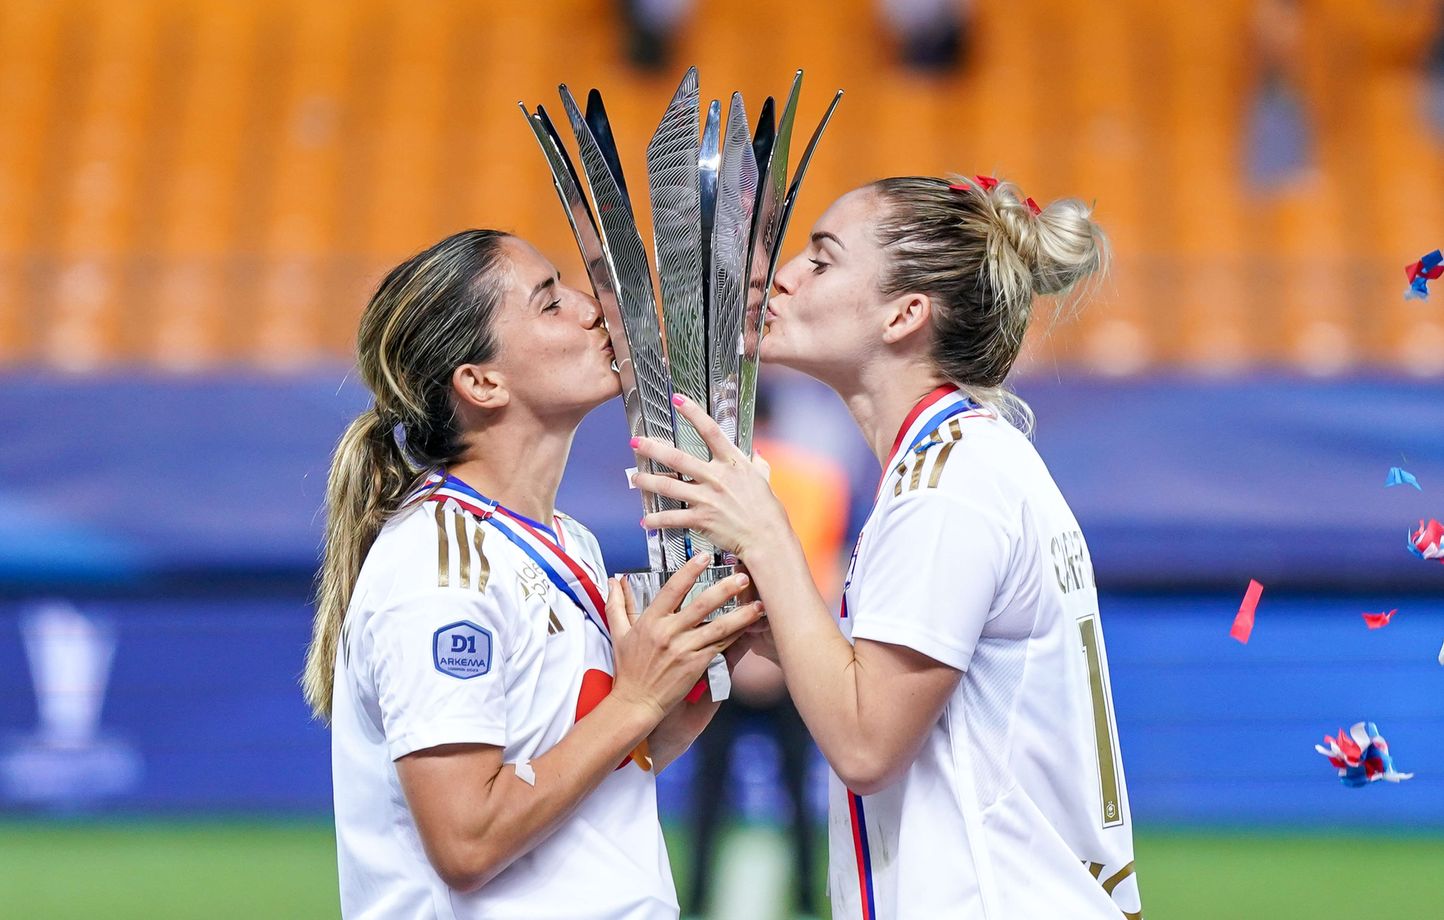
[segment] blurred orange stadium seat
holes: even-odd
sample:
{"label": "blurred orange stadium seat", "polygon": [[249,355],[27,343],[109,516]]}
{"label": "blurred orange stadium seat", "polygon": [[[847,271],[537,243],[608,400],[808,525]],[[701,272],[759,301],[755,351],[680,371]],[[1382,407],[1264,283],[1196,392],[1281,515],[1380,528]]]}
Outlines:
{"label": "blurred orange stadium seat", "polygon": [[46,165],[45,138],[51,127],[50,76],[57,65],[60,43],[60,21],[41,2],[18,2],[7,6],[4,27],[0,32],[0,361],[10,363],[28,359],[34,346],[33,292],[37,202]]}
{"label": "blurred orange stadium seat", "polygon": [[1421,119],[1425,45],[1441,11],[1434,0],[1382,4],[1327,0],[1298,5],[1295,79],[1311,134],[1310,162],[1287,183],[1253,189],[1245,169],[1249,105],[1260,83],[1259,5],[1250,0],[1072,3],[1067,0],[979,0],[969,61],[954,73],[920,75],[901,68],[874,0],[777,4],[764,0],[695,4],[674,45],[673,66],[656,75],[629,67],[611,0],[570,0],[524,5],[465,0],[126,0],[10,0],[0,8],[0,363],[77,370],[132,364],[184,371],[237,362],[278,371],[347,359],[363,299],[388,266],[444,234],[472,225],[498,225],[534,240],[576,281],[581,266],[514,102],[543,103],[559,118],[555,84],[604,88],[635,196],[644,196],[642,148],[678,72],[696,62],[708,93],[742,90],[754,119],[766,93],[783,94],[794,68],[807,69],[794,162],[834,86],[849,92],[819,154],[794,223],[792,244],[836,194],[885,173],[991,172],[1012,179],[1040,201],[1071,193],[1093,201],[1115,247],[1115,269],[1080,316],[1036,324],[1028,360],[1118,374],[1173,367],[1217,373],[1271,365],[1324,375],[1377,366],[1444,374],[1444,323],[1438,310],[1402,299],[1402,266],[1438,244],[1444,209],[1440,140]]}

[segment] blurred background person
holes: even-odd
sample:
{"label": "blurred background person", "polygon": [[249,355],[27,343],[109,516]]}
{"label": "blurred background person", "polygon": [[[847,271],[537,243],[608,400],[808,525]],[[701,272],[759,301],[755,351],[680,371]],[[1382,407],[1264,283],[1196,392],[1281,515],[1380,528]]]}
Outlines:
{"label": "blurred background person", "polygon": [[1248,147],[1249,179],[1255,187],[1268,191],[1297,179],[1311,166],[1314,129],[1304,106],[1300,69],[1302,17],[1297,0],[1261,0],[1255,21],[1254,40],[1258,43],[1256,81],[1253,104],[1249,119]]}
{"label": "blurred background person", "polygon": [[[732,693],[690,751],[695,771],[691,780],[693,874],[683,909],[690,914],[724,917],[736,914],[728,906],[735,893],[717,887],[716,844],[728,818],[739,815],[740,792],[730,778],[749,767],[735,760],[741,733],[760,733],[777,747],[778,778],[785,794],[787,842],[791,852],[790,887],[793,908],[804,917],[821,917],[822,888],[817,882],[815,837],[821,824],[808,780],[818,753],[786,689],[780,667],[764,657],[748,654],[733,671]],[[772,421],[773,388],[760,387],[755,412],[754,450],[770,464],[772,489],[784,506],[800,542],[812,576],[824,596],[835,601],[839,593],[850,494],[845,470],[832,458],[809,450],[799,431],[784,439]]]}
{"label": "blurred background person", "polygon": [[[892,32],[898,44],[898,60],[918,72],[945,71],[965,63],[970,41],[973,0],[881,0],[876,8]],[[696,0],[620,0],[621,11],[626,30],[628,58],[638,67],[651,70],[662,68],[673,63],[671,49],[675,34],[687,17]]]}

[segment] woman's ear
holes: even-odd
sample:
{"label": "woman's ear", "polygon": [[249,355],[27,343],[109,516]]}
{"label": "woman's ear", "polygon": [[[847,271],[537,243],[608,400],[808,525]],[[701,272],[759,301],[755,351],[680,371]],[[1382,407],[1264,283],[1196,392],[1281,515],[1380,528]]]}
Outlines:
{"label": "woman's ear", "polygon": [[926,327],[930,321],[932,304],[929,295],[914,293],[900,296],[887,305],[883,335],[883,341],[888,344],[895,344],[903,341]]}
{"label": "woman's ear", "polygon": [[499,409],[509,403],[509,391],[506,386],[504,376],[496,369],[474,364],[460,365],[453,373],[452,380],[453,390],[460,405],[483,409]]}

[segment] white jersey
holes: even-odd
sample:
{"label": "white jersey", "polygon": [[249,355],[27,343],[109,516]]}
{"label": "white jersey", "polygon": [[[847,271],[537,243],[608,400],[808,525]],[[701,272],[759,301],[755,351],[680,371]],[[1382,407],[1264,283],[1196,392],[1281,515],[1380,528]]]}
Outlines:
{"label": "white jersey", "polygon": [[905,646],[964,673],[903,778],[877,795],[855,796],[833,774],[830,792],[830,892],[837,920],[1116,920],[1142,917],[1133,861],[1131,819],[1112,707],[1105,650],[1091,563],[1078,524],[1031,443],[1019,431],[949,388],[931,393],[905,422],[849,569],[839,622],[846,636]]}
{"label": "white jersey", "polygon": [[606,572],[595,539],[583,526],[558,514],[556,530],[504,512],[452,477],[430,498],[405,509],[385,526],[366,557],[345,620],[335,672],[333,730],[333,780],[342,912],[346,918],[494,920],[676,920],[678,905],[657,813],[654,777],[629,759],[583,800],[555,831],[478,890],[467,895],[448,888],[428,862],[393,762],[411,752],[451,743],[499,745],[506,764],[532,760],[550,750],[610,689],[614,664],[598,591]]}

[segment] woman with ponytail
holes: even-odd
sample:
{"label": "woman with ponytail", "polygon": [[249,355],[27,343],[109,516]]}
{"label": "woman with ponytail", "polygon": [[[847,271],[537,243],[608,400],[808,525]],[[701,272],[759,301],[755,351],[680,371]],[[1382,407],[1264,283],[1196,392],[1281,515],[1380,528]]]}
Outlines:
{"label": "woman with ponytail", "polygon": [[605,580],[603,560],[590,531],[552,508],[576,428],[588,412],[620,393],[608,336],[595,300],[563,284],[555,268],[528,243],[499,232],[474,230],[453,235],[399,265],[385,278],[361,315],[357,367],[375,402],[349,426],[337,447],[328,484],[326,541],[302,689],[317,716],[330,721],[342,915],[351,918],[677,918],[678,908],[656,810],[654,774],[685,750],[715,712],[715,704],[680,702],[719,650],[735,660],[746,644],[732,642],[761,616],[755,601],[704,624],[703,618],[743,589],[747,576],[735,576],[682,603],[706,559],[684,566],[652,607],[635,616],[625,590]]}
{"label": "woman with ponytail", "polygon": [[883,467],[876,500],[856,545],[839,611],[828,611],[808,576],[805,560],[761,469],[729,445],[699,406],[678,406],[707,438],[714,459],[706,464],[652,440],[640,452],[680,472],[676,480],[640,474],[638,487],[686,501],[686,508],[648,514],[645,527],[696,527],[743,560],[767,606],[774,653],[798,709],[833,770],[830,809],[830,889],[835,919],[1115,920],[1142,916],[1132,854],[1131,817],[1119,750],[1091,560],[1077,522],[1029,439],[1031,412],[1005,388],[1039,297],[1067,295],[1106,265],[1106,240],[1083,203],[1069,198],[1040,207],[1010,183],[981,176],[971,180],[908,177],[884,179],[843,196],[817,222],[806,250],[779,270],[768,312],[762,359],[809,373],[838,391]]}

